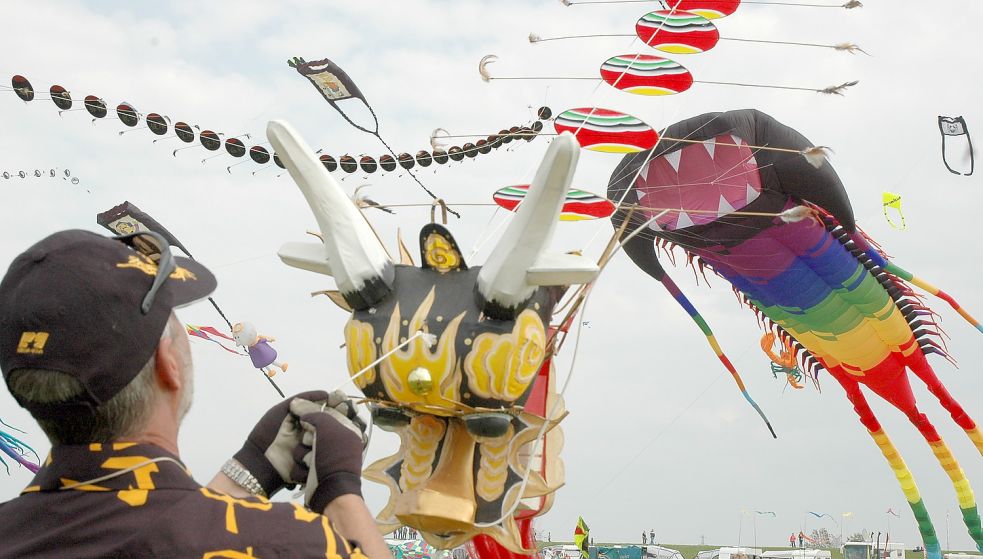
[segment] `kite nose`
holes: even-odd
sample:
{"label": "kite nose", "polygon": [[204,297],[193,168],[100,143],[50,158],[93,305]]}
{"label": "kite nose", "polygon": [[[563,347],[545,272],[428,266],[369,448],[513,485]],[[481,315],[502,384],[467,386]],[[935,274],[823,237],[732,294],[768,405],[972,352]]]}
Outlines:
{"label": "kite nose", "polygon": [[422,531],[443,534],[466,532],[473,529],[476,507],[474,492],[474,459],[475,441],[459,421],[449,421],[448,433],[444,441],[438,466],[431,477],[419,487],[402,494],[396,502],[395,516],[406,525]]}

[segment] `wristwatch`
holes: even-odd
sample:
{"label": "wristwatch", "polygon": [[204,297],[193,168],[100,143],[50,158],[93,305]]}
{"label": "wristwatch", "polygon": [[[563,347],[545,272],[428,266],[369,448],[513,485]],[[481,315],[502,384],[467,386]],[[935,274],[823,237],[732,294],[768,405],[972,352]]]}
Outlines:
{"label": "wristwatch", "polygon": [[233,458],[231,458],[224,463],[221,469],[222,472],[235,483],[251,494],[266,498],[267,494],[259,482],[240,462]]}

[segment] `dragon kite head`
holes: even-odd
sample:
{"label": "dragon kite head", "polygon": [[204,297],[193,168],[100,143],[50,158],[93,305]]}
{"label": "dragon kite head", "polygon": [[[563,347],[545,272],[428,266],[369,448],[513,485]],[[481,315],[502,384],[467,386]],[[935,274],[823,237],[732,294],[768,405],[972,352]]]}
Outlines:
{"label": "dragon kite head", "polygon": [[520,540],[516,520],[544,513],[551,503],[551,493],[562,484],[559,429],[552,429],[563,415],[562,404],[552,389],[550,317],[568,285],[590,282],[598,272],[597,264],[581,256],[546,252],[576,165],[579,147],[571,135],[560,136],[552,143],[525,200],[483,267],[468,267],[452,234],[440,224],[427,224],[420,232],[421,267],[415,266],[401,243],[401,263],[395,264],[360,211],[344,193],[311,150],[288,124],[275,120],[268,125],[268,137],[307,200],[320,227],[322,243],[287,243],[278,255],[288,265],[333,276],[339,288],[334,300],[352,313],[345,329],[348,370],[370,403],[376,425],[400,434],[400,452],[367,468],[365,477],[389,485],[393,497],[377,519],[384,530],[403,524],[418,529],[432,546],[448,549],[484,533],[514,552],[528,551]]}
{"label": "dragon kite head", "polygon": [[[708,113],[673,124],[665,130],[664,139],[654,150],[626,155],[611,176],[607,198],[625,201],[627,207],[637,203],[629,230],[647,222],[654,235],[691,248],[737,245],[760,230],[771,226],[775,215],[803,202],[817,206],[834,216],[845,229],[853,231],[855,223],[853,211],[844,186],[828,162],[811,163],[803,154],[818,150],[802,134],[758,110],[747,109]],[[624,207],[613,219],[617,228],[629,214]]]}

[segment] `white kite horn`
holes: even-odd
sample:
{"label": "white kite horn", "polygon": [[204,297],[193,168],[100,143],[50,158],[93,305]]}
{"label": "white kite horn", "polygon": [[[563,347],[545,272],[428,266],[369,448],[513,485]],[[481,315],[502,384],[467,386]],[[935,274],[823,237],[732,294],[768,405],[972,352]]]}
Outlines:
{"label": "white kite horn", "polygon": [[484,311],[495,318],[508,318],[533,295],[538,286],[579,284],[591,281],[599,271],[595,262],[576,254],[553,254],[544,252],[551,239],[574,174],[579,155],[579,144],[573,135],[565,132],[552,141],[529,189],[510,224],[479,272],[477,286],[484,303]]}
{"label": "white kite horn", "polygon": [[267,136],[279,157],[308,202],[322,235],[323,243],[286,243],[277,254],[288,265],[333,276],[341,293],[354,309],[363,309],[374,305],[391,291],[394,275],[393,264],[364,217],[322,164],[296,130],[285,121],[273,120],[267,125]]}

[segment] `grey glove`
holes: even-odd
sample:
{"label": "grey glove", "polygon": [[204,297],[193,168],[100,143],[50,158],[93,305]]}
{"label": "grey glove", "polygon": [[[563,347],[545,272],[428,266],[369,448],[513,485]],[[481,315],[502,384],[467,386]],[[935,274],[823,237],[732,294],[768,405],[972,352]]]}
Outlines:
{"label": "grey glove", "polygon": [[294,465],[293,450],[301,441],[302,432],[290,409],[293,401],[300,400],[307,402],[317,402],[317,406],[329,401],[330,395],[324,391],[308,391],[283,400],[264,414],[248,436],[242,448],[233,456],[258,482],[268,497],[288,485],[292,486],[303,481],[307,478],[290,478]]}
{"label": "grey glove", "polygon": [[291,479],[301,479],[306,473],[305,504],[312,510],[320,512],[332,501],[341,495],[350,494],[360,495],[362,454],[367,439],[362,422],[355,412],[354,404],[340,391],[331,394],[327,402],[320,404],[300,399],[291,402],[291,413],[299,417],[303,433],[300,444],[293,449],[294,467],[290,475]]}

